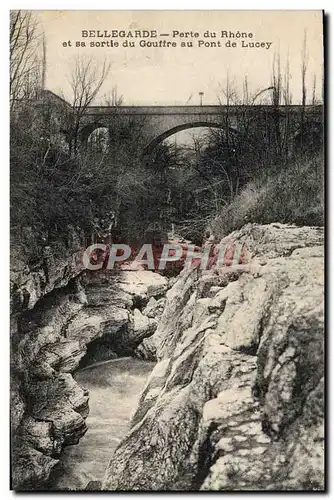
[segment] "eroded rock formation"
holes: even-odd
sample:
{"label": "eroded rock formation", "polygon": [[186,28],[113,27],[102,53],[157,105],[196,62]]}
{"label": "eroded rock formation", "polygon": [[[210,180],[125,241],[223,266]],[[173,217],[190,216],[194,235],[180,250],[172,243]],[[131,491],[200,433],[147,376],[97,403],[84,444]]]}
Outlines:
{"label": "eroded rock formation", "polygon": [[[13,309],[12,319],[11,400],[12,466],[12,485],[15,490],[32,490],[45,487],[50,474],[59,460],[64,446],[77,443],[87,430],[85,419],[88,414],[88,391],[77,384],[70,374],[80,365],[111,358],[126,353],[133,354],[138,345],[146,337],[153,334],[157,325],[157,320],[152,313],[156,300],[160,308],[167,288],[167,279],[150,271],[121,271],[117,273],[85,273],[80,265],[80,243],[68,247],[62,258],[55,258],[52,248],[44,249],[41,260],[35,264],[33,269],[26,263],[13,255],[12,275]],[[149,307],[149,314],[145,315],[145,307]]]}
{"label": "eroded rock formation", "polygon": [[117,449],[106,472],[102,490],[320,490],[324,488],[323,355],[324,320],[323,229],[272,224],[267,226],[249,225],[230,235],[229,239],[245,242],[250,256],[249,264],[201,271],[197,269],[184,269],[167,295],[167,303],[155,333],[144,341],[139,349],[156,357],[158,361],[144,390],[129,433]]}

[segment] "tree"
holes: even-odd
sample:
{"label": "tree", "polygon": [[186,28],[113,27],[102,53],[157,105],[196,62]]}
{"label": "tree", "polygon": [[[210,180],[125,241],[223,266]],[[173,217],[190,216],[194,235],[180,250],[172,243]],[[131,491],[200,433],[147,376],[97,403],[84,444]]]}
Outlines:
{"label": "tree", "polygon": [[301,87],[302,95],[301,102],[302,108],[300,128],[301,146],[303,146],[305,131],[305,112],[307,97],[306,79],[307,71],[308,60],[307,43],[307,33],[305,29],[301,57]]}
{"label": "tree", "polygon": [[38,89],[41,85],[41,60],[40,53],[42,38],[42,34],[39,30],[39,26],[36,17],[31,11],[11,11],[10,16],[10,105],[11,110],[19,100],[30,98],[35,96]]}
{"label": "tree", "polygon": [[105,62],[100,66],[94,62],[93,58],[76,57],[74,61],[74,65],[68,78],[72,92],[72,106],[68,118],[68,137],[70,148],[70,152],[76,154],[78,147],[79,133],[83,118],[88,106],[90,106],[96,97],[108,75],[110,70],[110,65]]}

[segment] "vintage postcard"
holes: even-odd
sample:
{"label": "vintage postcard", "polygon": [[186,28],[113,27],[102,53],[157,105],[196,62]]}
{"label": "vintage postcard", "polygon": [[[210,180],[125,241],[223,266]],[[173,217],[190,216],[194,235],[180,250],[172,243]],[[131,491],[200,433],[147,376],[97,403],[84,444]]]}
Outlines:
{"label": "vintage postcard", "polygon": [[18,491],[322,491],[326,489],[324,457],[324,15],[323,11],[98,11],[14,10],[10,12],[11,349],[11,489]]}

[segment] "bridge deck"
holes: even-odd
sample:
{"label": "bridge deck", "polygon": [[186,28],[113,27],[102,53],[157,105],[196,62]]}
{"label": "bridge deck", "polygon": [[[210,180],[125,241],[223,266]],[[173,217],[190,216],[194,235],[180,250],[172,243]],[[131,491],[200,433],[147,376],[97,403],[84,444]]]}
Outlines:
{"label": "bridge deck", "polygon": [[[258,113],[262,111],[273,112],[276,108],[271,105],[253,105],[249,106],[245,105],[237,106],[215,105],[193,106],[185,105],[183,106],[117,106],[89,106],[86,111],[86,114],[91,115],[99,115],[115,113],[125,115],[183,115],[181,114],[192,115],[196,114],[203,115],[211,115],[224,114],[228,112],[235,113],[247,110],[250,112]],[[283,113],[289,112],[301,114],[302,105],[290,105],[288,106],[279,106],[278,110]],[[323,106],[321,105],[312,106],[308,104],[305,108],[305,112],[308,113],[321,114]]]}

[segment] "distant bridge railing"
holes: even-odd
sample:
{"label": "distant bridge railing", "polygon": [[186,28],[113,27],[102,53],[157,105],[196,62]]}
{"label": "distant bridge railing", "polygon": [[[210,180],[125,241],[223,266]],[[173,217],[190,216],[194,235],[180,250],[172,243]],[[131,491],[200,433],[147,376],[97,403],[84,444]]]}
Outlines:
{"label": "distant bridge railing", "polygon": [[[295,114],[301,114],[303,107],[302,105],[282,105],[278,106],[270,105],[263,105],[213,105],[193,106],[189,105],[145,106],[89,106],[86,110],[86,115],[100,115],[114,113],[125,115],[170,115],[191,114],[212,115],[223,114],[228,112],[237,113],[247,110],[256,113],[263,111],[269,112],[278,111],[285,115],[288,112]],[[323,105],[307,105],[303,108],[306,114],[322,115]]]}

